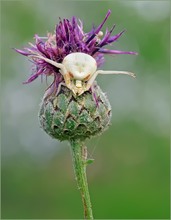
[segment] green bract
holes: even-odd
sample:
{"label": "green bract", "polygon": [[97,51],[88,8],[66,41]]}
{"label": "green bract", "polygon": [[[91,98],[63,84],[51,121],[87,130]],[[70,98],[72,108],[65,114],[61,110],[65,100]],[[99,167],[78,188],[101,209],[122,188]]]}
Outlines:
{"label": "green bract", "polygon": [[73,92],[63,85],[57,95],[51,95],[47,97],[45,96],[43,99],[40,107],[39,118],[41,126],[47,134],[48,134],[52,137],[57,139],[61,141],[66,140],[77,140],[75,139],[83,140],[102,133],[109,125],[111,117],[111,107],[109,102],[107,98],[98,85],[96,85],[94,90],[94,94],[96,98],[96,101],[89,90],[80,96],[74,97]]}

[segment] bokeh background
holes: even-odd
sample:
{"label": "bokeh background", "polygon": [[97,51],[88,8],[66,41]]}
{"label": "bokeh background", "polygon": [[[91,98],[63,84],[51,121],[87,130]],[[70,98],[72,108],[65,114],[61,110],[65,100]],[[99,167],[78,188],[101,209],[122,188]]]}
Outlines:
{"label": "bokeh background", "polygon": [[93,24],[97,26],[103,19],[108,9],[113,11],[103,30],[107,27],[111,28],[114,23],[116,24],[115,34],[126,28],[126,32],[112,47],[116,49],[138,51],[138,56],[129,55],[107,56],[103,69],[124,70],[135,72],[137,76],[136,80],[125,76],[98,76],[98,83],[107,94],[112,106],[113,114],[111,127],[102,135],[87,142],[89,157],[95,159],[94,163],[88,167],[88,178],[95,219],[169,219],[169,123],[170,119],[169,98],[169,58],[170,36],[169,29],[170,1],[86,1],[24,0],[22,1],[1,1],[1,74],[2,81],[1,86],[2,108],[1,121],[2,151],[2,219],[73,219],[82,218],[83,212],[80,195],[75,183],[69,146],[67,142],[61,143],[52,139],[40,129],[37,117],[41,98],[47,85],[39,79],[28,85],[23,85],[22,82],[26,80],[31,73],[31,63],[24,57],[14,52],[12,48],[23,48],[29,42],[34,42],[34,33],[44,36],[48,31],[52,32],[60,18],[70,18],[74,15],[84,21],[84,29],[88,32]]}

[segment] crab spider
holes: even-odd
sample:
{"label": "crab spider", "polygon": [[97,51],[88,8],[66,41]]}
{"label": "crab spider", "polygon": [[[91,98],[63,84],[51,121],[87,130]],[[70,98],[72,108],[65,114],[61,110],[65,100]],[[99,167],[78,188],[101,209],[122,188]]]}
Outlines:
{"label": "crab spider", "polygon": [[63,75],[65,83],[68,88],[73,91],[74,95],[80,95],[84,93],[85,91],[89,90],[96,78],[98,74],[123,74],[131,76],[135,78],[135,76],[133,73],[124,71],[111,71],[97,70],[97,64],[95,59],[91,56],[87,54],[79,52],[69,54],[64,58],[62,63],[58,63],[50,59],[44,57],[40,55],[30,55],[30,57],[35,58],[41,59],[54,66],[60,69],[60,73]]}

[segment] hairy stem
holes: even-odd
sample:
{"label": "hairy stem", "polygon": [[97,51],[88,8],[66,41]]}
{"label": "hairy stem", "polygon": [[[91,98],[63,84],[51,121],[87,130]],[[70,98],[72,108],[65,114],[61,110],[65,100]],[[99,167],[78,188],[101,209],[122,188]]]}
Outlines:
{"label": "hairy stem", "polygon": [[92,209],[89,192],[88,187],[86,172],[87,151],[86,147],[82,141],[78,140],[72,140],[70,141],[72,150],[73,163],[78,189],[80,190],[83,204],[84,210],[84,215],[85,219],[93,219]]}

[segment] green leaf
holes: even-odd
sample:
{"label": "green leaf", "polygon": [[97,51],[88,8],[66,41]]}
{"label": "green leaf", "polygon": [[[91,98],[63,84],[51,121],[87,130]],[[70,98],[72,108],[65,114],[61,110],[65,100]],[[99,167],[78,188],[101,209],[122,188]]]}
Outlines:
{"label": "green leaf", "polygon": [[92,164],[94,161],[94,159],[87,159],[86,161],[86,165]]}

